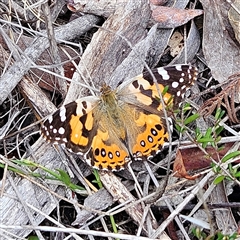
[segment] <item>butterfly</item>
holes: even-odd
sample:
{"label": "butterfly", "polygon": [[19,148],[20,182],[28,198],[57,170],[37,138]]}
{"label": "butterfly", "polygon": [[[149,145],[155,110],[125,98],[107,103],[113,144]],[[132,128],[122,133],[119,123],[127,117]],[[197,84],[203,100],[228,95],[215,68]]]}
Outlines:
{"label": "butterfly", "polygon": [[99,96],[90,96],[84,97],[59,108],[56,112],[49,116],[42,124],[41,129],[44,138],[50,142],[60,144],[64,146],[70,151],[75,153],[83,157],[84,161],[94,168],[106,170],[120,170],[133,160],[146,160],[151,158],[159,152],[168,140],[169,136],[166,125],[167,120],[162,112],[163,107],[159,98],[159,89],[162,94],[165,105],[176,108],[184,97],[186,91],[196,81],[198,72],[196,68],[190,65],[176,65],[157,68],[151,71],[158,83],[155,83],[150,73],[146,72],[122,83],[118,85],[116,89],[112,89],[106,84],[102,86]]}

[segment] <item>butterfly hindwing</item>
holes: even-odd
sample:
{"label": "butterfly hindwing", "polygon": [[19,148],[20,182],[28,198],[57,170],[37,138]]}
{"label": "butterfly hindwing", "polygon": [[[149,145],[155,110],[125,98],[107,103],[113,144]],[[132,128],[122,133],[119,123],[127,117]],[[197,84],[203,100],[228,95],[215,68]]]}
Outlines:
{"label": "butterfly hindwing", "polygon": [[153,113],[148,112],[138,111],[136,108],[132,111],[136,111],[135,118],[135,126],[137,134],[134,137],[133,141],[129,141],[128,144],[129,149],[131,149],[131,154],[135,160],[145,160],[153,156],[162,149],[163,145],[168,141],[169,134],[166,127],[165,122],[161,116]]}
{"label": "butterfly hindwing", "polygon": [[95,136],[93,137],[91,147],[88,153],[86,154],[85,159],[87,163],[95,168],[99,169],[110,170],[114,171],[115,170],[122,170],[131,159],[129,155],[129,153],[125,145],[117,138],[113,135],[111,135],[111,131],[103,131],[98,129],[98,130]]}

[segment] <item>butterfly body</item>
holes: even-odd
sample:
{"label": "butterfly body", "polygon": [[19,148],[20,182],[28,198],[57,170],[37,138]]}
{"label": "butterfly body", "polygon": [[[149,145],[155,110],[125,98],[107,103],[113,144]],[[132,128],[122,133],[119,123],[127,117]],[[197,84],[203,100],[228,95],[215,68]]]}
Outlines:
{"label": "butterfly body", "polygon": [[152,71],[158,83],[156,84],[149,73],[140,75],[121,84],[117,88],[113,90],[105,84],[101,89],[101,93],[99,97],[91,96],[79,99],[62,107],[58,110],[43,123],[42,132],[45,138],[51,142],[65,145],[71,151],[83,156],[85,161],[94,168],[110,170],[121,170],[133,159],[138,160],[142,160],[150,158],[158,152],[168,140],[169,136],[166,126],[166,121],[162,109],[163,107],[159,98],[159,89],[162,94],[166,86],[168,86],[167,91],[162,95],[166,106],[172,105],[176,107],[177,103],[183,98],[186,89],[196,81],[197,69],[188,65],[178,65],[169,67],[161,68]]}

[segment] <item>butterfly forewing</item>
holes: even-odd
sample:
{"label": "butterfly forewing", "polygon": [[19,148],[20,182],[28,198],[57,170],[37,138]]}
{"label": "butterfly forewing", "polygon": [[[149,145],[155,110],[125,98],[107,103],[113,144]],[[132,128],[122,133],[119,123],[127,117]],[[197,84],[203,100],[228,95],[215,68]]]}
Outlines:
{"label": "butterfly forewing", "polygon": [[[162,96],[167,98],[173,98],[174,100],[174,104],[173,106],[175,109],[185,96],[186,91],[190,88],[190,86],[194,84],[197,78],[197,76],[198,72],[196,68],[190,65],[177,65],[173,66],[168,66],[163,68],[159,68],[154,70],[153,73],[156,79],[156,80],[160,87],[163,85],[163,86],[167,87],[166,93]],[[149,82],[153,82],[152,76],[148,73],[150,72],[146,72],[142,74],[145,80],[146,78]],[[167,103],[169,102],[165,100],[166,104]],[[168,94],[170,96],[165,96]]]}
{"label": "butterfly forewing", "polygon": [[87,152],[91,145],[91,141],[88,141],[95,135],[96,131],[95,124],[95,120],[93,116],[93,110],[98,104],[99,99],[95,97],[85,97],[77,100],[59,108],[54,114],[49,116],[43,123],[41,128],[44,138],[53,143],[61,144],[66,146],[69,150],[82,155]]}
{"label": "butterfly forewing", "polygon": [[[131,83],[127,86],[129,90],[136,93],[140,93],[138,98],[141,102],[145,101],[147,105],[153,104],[152,108],[156,108],[156,103],[154,100],[152,103],[152,99],[159,99],[159,91],[163,93],[163,98],[167,106],[169,102],[173,101],[174,105],[173,106],[175,109],[185,96],[186,91],[193,85],[197,78],[197,73],[198,73],[196,68],[190,65],[176,65],[172,66],[162,67],[152,70],[152,73],[156,80],[155,84],[153,77],[149,72],[145,72],[141,75],[140,75],[135,78],[133,78]],[[156,83],[159,85],[157,89]],[[163,107],[159,106],[159,110]]]}

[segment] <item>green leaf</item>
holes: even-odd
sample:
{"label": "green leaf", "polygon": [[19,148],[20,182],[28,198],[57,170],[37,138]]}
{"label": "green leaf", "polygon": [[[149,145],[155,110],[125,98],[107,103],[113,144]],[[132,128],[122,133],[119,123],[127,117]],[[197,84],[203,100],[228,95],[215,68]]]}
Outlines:
{"label": "green leaf", "polygon": [[179,132],[181,132],[182,127],[181,129],[180,125],[176,124],[175,124],[176,130]]}
{"label": "green leaf", "polygon": [[199,141],[203,136],[200,132],[197,136],[197,137],[196,141],[199,142]]}
{"label": "green leaf", "polygon": [[224,156],[221,161],[223,162],[223,163],[232,158],[236,157],[240,155],[240,151],[237,151],[230,153]]}
{"label": "green leaf", "polygon": [[215,132],[217,136],[223,131],[224,127],[222,126],[220,126],[216,128],[215,131]]}
{"label": "green leaf", "polygon": [[222,120],[220,119],[224,116],[225,112],[225,111],[219,108],[216,110],[215,119],[218,120]]}
{"label": "green leaf", "polygon": [[218,136],[215,140],[216,143],[220,142],[221,138],[221,136]]}
{"label": "green leaf", "polygon": [[117,227],[115,222],[114,217],[113,215],[108,216],[110,217],[110,219],[113,230],[114,233],[118,233]]}
{"label": "green leaf", "polygon": [[225,176],[221,175],[221,176],[216,177],[213,183],[216,185],[220,183],[224,180]]}
{"label": "green leaf", "polygon": [[165,86],[162,92],[162,96],[163,96],[168,92],[169,86]]}
{"label": "green leaf", "polygon": [[37,167],[38,165],[38,164],[33,162],[28,159],[24,159],[18,160],[19,159],[14,159],[11,161],[19,165],[22,165],[30,167]]}
{"label": "green leaf", "polygon": [[188,103],[186,102],[183,107],[184,108],[182,109],[191,107],[190,103]]}
{"label": "green leaf", "polygon": [[196,134],[197,135],[201,134],[199,127],[198,126],[195,130]]}
{"label": "green leaf", "polygon": [[217,120],[219,119],[221,113],[221,109],[219,107],[216,111],[214,118]]}
{"label": "green leaf", "polygon": [[96,180],[97,185],[98,183],[99,188],[103,188],[103,186],[99,175],[98,170],[94,169],[93,168],[93,173],[96,179],[95,181],[94,179],[94,183]]}
{"label": "green leaf", "polygon": [[223,240],[224,235],[220,232],[218,232],[216,237],[218,238],[215,240]]}
{"label": "green leaf", "polygon": [[211,137],[212,132],[212,128],[208,128],[204,136],[207,137]]}
{"label": "green leaf", "polygon": [[234,233],[230,236],[230,240],[234,240],[237,239],[238,235],[236,232]]}
{"label": "green leaf", "polygon": [[176,123],[175,124],[176,130],[180,133],[182,133],[187,129],[183,126],[181,126]]}
{"label": "green leaf", "polygon": [[73,191],[80,190],[84,190],[86,189],[78,185],[71,183],[66,187],[68,187]]}
{"label": "green leaf", "polygon": [[40,239],[36,236],[30,236],[29,235],[28,240],[38,240]]}
{"label": "green leaf", "polygon": [[240,176],[240,172],[238,172],[234,174],[235,179],[236,178],[239,178]]}
{"label": "green leaf", "polygon": [[183,113],[185,113],[190,110],[192,109],[192,107],[189,103],[185,103],[182,108]]}
{"label": "green leaf", "polygon": [[212,133],[212,128],[208,128],[203,138],[199,140],[201,141],[199,142],[202,142],[202,147],[205,148],[207,147],[208,143],[213,143],[214,141],[211,135]]}
{"label": "green leaf", "polygon": [[204,137],[198,140],[199,143],[210,143],[215,142],[213,138],[212,140],[212,136],[211,138]]}
{"label": "green leaf", "polygon": [[185,126],[186,125],[194,121],[199,118],[200,115],[197,113],[195,114],[194,114],[190,116],[186,119],[184,121]]}
{"label": "green leaf", "polygon": [[196,228],[191,229],[192,232],[195,237],[200,240],[200,239],[203,240],[201,239],[206,239],[207,237],[207,236],[204,232],[203,230],[198,227],[194,227]]}
{"label": "green leaf", "polygon": [[65,185],[69,186],[69,185],[71,182],[71,180],[68,174],[68,173],[61,169],[57,169],[57,170],[60,174],[61,178],[61,180]]}
{"label": "green leaf", "polygon": [[211,165],[212,171],[214,171],[216,173],[220,173],[221,169],[220,166],[219,166],[214,163],[209,164]]}

